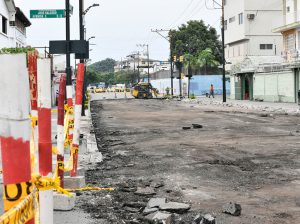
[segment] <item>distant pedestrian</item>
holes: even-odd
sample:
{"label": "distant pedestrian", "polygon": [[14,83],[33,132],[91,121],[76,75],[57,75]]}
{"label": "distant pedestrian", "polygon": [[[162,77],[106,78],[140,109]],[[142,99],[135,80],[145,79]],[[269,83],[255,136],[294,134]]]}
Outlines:
{"label": "distant pedestrian", "polygon": [[214,88],[213,84],[211,84],[210,89],[209,99],[211,96],[214,98]]}

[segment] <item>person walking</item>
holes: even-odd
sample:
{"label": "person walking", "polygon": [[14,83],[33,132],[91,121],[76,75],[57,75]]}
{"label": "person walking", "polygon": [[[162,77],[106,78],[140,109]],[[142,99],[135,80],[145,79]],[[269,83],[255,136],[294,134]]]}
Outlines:
{"label": "person walking", "polygon": [[209,99],[211,96],[214,98],[214,88],[213,84],[211,84],[210,89]]}

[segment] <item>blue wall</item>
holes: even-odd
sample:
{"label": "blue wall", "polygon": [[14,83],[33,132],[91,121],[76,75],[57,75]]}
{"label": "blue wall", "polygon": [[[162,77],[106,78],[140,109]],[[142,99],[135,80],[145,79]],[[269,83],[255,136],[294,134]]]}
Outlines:
{"label": "blue wall", "polygon": [[[210,91],[210,85],[212,84],[214,85],[215,95],[219,95],[223,94],[222,88],[223,89],[222,79],[222,75],[202,75],[200,76],[193,76],[190,82],[190,93],[197,95],[197,96],[204,95]],[[227,95],[230,95],[230,83],[228,80],[226,83],[226,89]]]}

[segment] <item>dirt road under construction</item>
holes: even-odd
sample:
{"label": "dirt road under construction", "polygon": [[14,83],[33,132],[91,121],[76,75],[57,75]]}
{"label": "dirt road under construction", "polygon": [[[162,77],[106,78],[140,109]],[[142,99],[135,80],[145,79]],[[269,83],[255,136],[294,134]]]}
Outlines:
{"label": "dirt road under construction", "polygon": [[[148,223],[143,216],[143,210],[150,198],[165,198],[169,201],[186,203],[191,206],[190,210],[174,214],[175,223],[184,223],[191,224],[197,214],[210,214],[216,218],[216,223],[229,224],[248,224],[300,223],[300,117],[281,114],[252,111],[244,111],[214,106],[195,105],[183,102],[163,100],[146,100],[125,99],[121,100],[103,100],[91,102],[91,111],[99,150],[103,153],[104,161],[95,165],[91,163],[87,175],[87,183],[93,185],[116,188],[115,192],[93,192],[81,193],[79,206],[94,217],[97,223]],[[231,216],[222,212],[222,206],[229,202],[234,202],[241,205],[242,211],[240,216]],[[192,124],[199,124],[195,130]],[[182,127],[192,127],[186,131]]]}

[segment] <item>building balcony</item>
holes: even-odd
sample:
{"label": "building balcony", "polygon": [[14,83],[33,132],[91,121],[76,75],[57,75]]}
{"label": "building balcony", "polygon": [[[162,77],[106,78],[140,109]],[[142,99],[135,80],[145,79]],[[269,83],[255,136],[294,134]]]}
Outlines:
{"label": "building balcony", "polygon": [[300,27],[300,21],[299,21],[289,24],[276,28],[271,31],[274,33],[279,33],[286,32],[286,31],[295,29]]}

